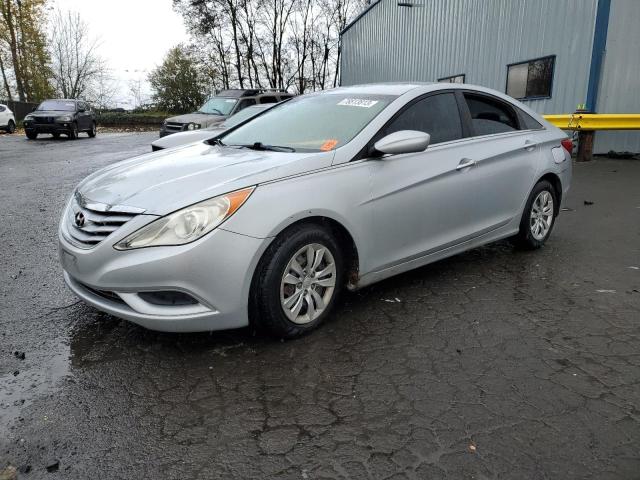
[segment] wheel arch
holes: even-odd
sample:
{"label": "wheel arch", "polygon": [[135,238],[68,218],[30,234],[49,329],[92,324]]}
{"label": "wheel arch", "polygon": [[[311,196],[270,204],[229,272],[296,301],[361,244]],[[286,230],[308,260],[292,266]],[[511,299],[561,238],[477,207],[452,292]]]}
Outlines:
{"label": "wheel arch", "polygon": [[302,224],[318,225],[330,231],[336,238],[342,250],[345,260],[346,269],[345,274],[348,286],[356,285],[358,281],[360,268],[360,263],[359,250],[353,234],[343,223],[337,219],[327,215],[317,214],[297,218],[285,225],[281,225],[278,230],[273,236],[275,238],[286,234],[287,231]]}
{"label": "wheel arch", "polygon": [[556,173],[552,172],[548,172],[543,175],[536,181],[534,185],[536,185],[541,181],[547,180],[553,187],[555,191],[557,199],[554,206],[555,212],[554,212],[556,217],[559,213],[562,199],[563,192],[562,183],[560,177]]}

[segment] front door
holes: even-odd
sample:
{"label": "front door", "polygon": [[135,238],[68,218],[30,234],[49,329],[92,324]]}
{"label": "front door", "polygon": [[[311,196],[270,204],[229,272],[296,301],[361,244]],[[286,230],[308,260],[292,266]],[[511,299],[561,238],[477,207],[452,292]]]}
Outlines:
{"label": "front door", "polygon": [[425,255],[458,243],[473,236],[473,212],[479,188],[473,149],[468,147],[463,139],[463,127],[454,93],[438,93],[421,98],[405,107],[375,138],[381,137],[400,130],[417,130],[431,134],[431,144],[424,152],[395,155],[370,160],[372,167],[372,195],[370,200],[373,216],[372,241],[374,245],[374,271],[384,269]]}

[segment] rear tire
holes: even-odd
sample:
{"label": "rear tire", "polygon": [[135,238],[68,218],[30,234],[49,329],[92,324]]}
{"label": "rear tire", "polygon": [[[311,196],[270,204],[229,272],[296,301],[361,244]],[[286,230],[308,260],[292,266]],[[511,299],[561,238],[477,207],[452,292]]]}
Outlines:
{"label": "rear tire", "polygon": [[13,120],[9,120],[8,124],[7,131],[9,134],[13,134],[15,132],[16,126]]}
{"label": "rear tire", "polygon": [[288,229],[277,237],[265,252],[257,267],[252,284],[250,296],[250,316],[253,324],[279,338],[293,338],[301,336],[319,326],[328,316],[336,301],[343,283],[343,256],[337,241],[329,231],[315,224],[299,224]]}
{"label": "rear tire", "polygon": [[512,238],[514,244],[521,248],[529,250],[537,249],[543,246],[546,241],[549,237],[553,228],[558,211],[557,194],[550,182],[543,180],[536,184],[530,194],[524,209],[521,220],[518,234]]}
{"label": "rear tire", "polygon": [[97,127],[95,122],[92,123],[92,127],[91,129],[87,131],[89,137],[91,138],[95,138],[97,133]]}
{"label": "rear tire", "polygon": [[26,131],[26,136],[29,140],[33,140],[37,139],[38,133],[36,132],[32,132]]}

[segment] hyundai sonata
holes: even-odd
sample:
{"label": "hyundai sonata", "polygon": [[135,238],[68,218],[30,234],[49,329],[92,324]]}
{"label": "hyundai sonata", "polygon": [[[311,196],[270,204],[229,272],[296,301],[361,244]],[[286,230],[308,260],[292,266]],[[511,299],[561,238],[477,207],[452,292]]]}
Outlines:
{"label": "hyundai sonata", "polygon": [[80,183],[69,199],[59,228],[59,250],[66,283],[84,301],[103,311],[159,331],[202,331],[241,327],[252,323],[281,337],[294,337],[316,327],[328,316],[342,288],[357,289],[377,281],[484,244],[509,237],[522,247],[539,248],[548,239],[571,179],[571,140],[526,106],[498,92],[486,88],[452,84],[381,84],[346,87],[305,95],[285,101],[247,123],[235,127],[210,140],[123,161],[95,173]]}

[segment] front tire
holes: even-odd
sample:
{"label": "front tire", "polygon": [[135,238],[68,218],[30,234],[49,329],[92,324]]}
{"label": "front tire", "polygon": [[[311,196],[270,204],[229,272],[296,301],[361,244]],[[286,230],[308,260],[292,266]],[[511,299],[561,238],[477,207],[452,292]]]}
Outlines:
{"label": "front tire", "polygon": [[557,194],[554,187],[547,180],[542,180],[536,184],[531,192],[524,209],[520,224],[519,232],[513,239],[515,244],[522,248],[531,250],[541,248],[549,237],[553,228],[558,211]]}
{"label": "front tire", "polygon": [[343,256],[337,241],[329,231],[315,224],[301,224],[290,228],[278,236],[268,248],[258,265],[252,286],[250,302],[250,313],[253,323],[279,338],[294,338],[300,336],[317,327],[325,320],[335,303],[343,283]]}
{"label": "front tire", "polygon": [[89,137],[91,138],[95,138],[97,133],[97,127],[95,122],[92,123],[92,127],[91,129],[87,131]]}
{"label": "front tire", "polygon": [[13,120],[9,120],[8,124],[7,131],[9,134],[13,134],[15,132],[16,126]]}
{"label": "front tire", "polygon": [[33,140],[37,139],[38,133],[34,131],[32,132],[26,131],[25,133],[27,138],[30,140]]}
{"label": "front tire", "polygon": [[72,125],[70,131],[69,129],[68,137],[69,139],[74,140],[78,138],[78,131],[77,124],[74,122]]}

